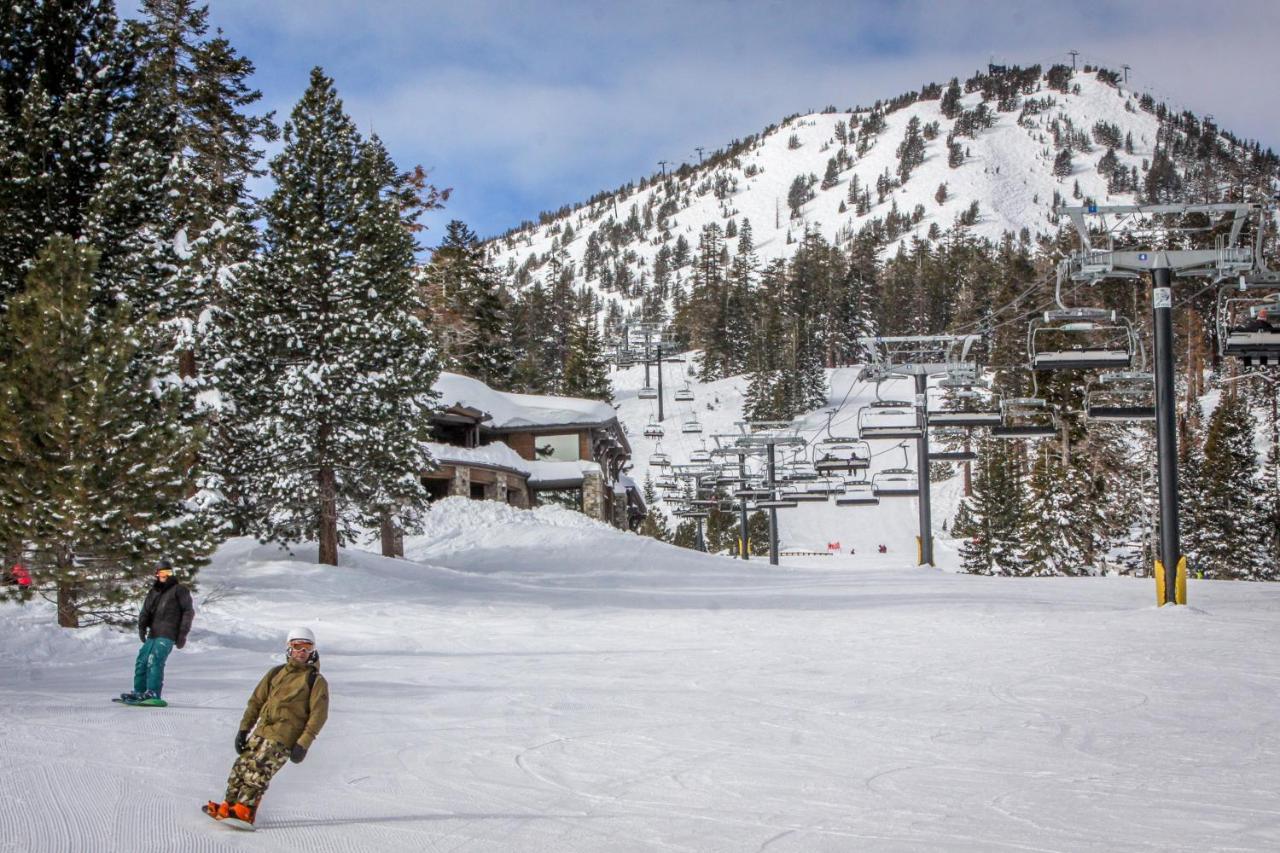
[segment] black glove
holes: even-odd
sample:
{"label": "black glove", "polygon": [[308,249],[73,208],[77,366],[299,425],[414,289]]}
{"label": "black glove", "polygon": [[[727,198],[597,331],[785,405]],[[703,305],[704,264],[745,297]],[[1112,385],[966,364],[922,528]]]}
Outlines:
{"label": "black glove", "polygon": [[147,639],[147,628],[140,628],[139,630],[140,642],[145,643]]}
{"label": "black glove", "polygon": [[243,753],[247,748],[247,740],[250,732],[246,730],[242,730],[237,733],[235,740],[235,748],[238,753]]}
{"label": "black glove", "polygon": [[175,644],[177,649],[183,649],[186,643],[186,637],[177,640]]}
{"label": "black glove", "polygon": [[307,753],[307,748],[296,743],[292,748],[290,754],[290,760],[294,763],[301,763],[304,759]]}

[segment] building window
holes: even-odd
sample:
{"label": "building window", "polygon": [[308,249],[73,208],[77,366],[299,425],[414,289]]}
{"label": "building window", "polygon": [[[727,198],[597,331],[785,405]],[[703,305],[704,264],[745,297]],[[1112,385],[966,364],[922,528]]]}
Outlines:
{"label": "building window", "polygon": [[580,451],[579,436],[576,432],[567,434],[549,435],[537,435],[533,437],[535,450],[538,459],[561,461],[576,461],[580,459]]}
{"label": "building window", "polygon": [[482,500],[487,497],[485,483],[470,483],[470,495],[471,499]]}

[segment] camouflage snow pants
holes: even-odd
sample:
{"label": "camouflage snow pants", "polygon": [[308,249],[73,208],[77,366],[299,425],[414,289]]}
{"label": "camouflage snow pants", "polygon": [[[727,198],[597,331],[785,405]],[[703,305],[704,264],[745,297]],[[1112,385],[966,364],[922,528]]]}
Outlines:
{"label": "camouflage snow pants", "polygon": [[225,800],[230,803],[242,803],[256,809],[275,774],[285,765],[289,757],[289,751],[279,744],[254,735],[249,738],[246,750],[237,759],[228,778]]}

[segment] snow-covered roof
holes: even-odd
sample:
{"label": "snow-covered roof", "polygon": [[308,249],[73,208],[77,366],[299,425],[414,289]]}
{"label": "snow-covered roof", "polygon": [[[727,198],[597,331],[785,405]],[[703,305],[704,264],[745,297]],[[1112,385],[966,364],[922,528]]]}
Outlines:
{"label": "snow-covered roof", "polygon": [[528,476],[531,472],[530,466],[537,463],[530,463],[503,442],[494,442],[481,447],[469,448],[428,441],[426,445],[432,456],[437,462],[445,464],[458,464],[501,468],[515,471]]}
{"label": "snow-covered roof", "polygon": [[530,472],[529,485],[533,488],[551,489],[560,488],[571,488],[581,484],[587,472],[601,473],[600,465],[590,461],[578,460],[576,461],[524,461]]}
{"label": "snow-covered roof", "polygon": [[433,387],[440,395],[440,403],[446,406],[458,403],[487,412],[493,418],[484,425],[484,429],[499,430],[528,427],[600,425],[615,419],[616,413],[612,406],[603,402],[578,398],[511,393],[494,390],[479,380],[454,373],[442,372]]}

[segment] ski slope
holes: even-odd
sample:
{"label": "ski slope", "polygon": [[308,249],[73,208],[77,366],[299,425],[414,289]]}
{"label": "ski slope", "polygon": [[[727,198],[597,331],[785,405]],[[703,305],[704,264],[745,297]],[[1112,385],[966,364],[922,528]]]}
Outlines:
{"label": "ski slope", "polygon": [[[0,607],[0,850],[11,851],[850,851],[1137,851],[1273,850],[1280,847],[1275,781],[1280,773],[1280,729],[1274,694],[1280,679],[1280,587],[1191,580],[1190,607],[1155,609],[1149,581],[1126,578],[989,579],[914,567],[903,553],[784,560],[779,568],[679,550],[550,507],[531,512],[451,498],[433,509],[428,535],[408,541],[408,561],[347,548],[339,568],[314,566],[314,547],[290,555],[243,539],[226,543],[201,578],[197,617],[188,647],[169,658],[165,709],[128,708],[106,700],[128,686],[137,638],[103,629],[61,632],[48,605]],[[332,695],[330,720],[303,764],[286,766],[267,793],[253,836],[212,823],[198,807],[222,791],[242,706],[260,674],[279,660],[284,634],[296,622],[315,628]]]}

